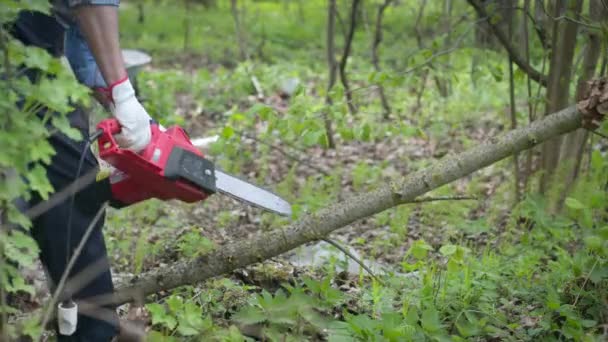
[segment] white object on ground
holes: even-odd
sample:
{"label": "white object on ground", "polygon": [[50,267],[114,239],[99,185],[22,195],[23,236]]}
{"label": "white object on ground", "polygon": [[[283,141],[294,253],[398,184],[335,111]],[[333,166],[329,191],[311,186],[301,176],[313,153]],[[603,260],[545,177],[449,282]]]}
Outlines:
{"label": "white object on ground", "polygon": [[204,148],[211,144],[215,142],[219,139],[219,135],[216,135],[208,137],[203,137],[191,139],[191,143],[196,147],[200,148]]}
{"label": "white object on ground", "polygon": [[60,334],[66,336],[70,336],[76,331],[77,323],[78,307],[76,303],[70,300],[69,306],[64,306],[62,302],[58,304],[58,309],[57,316],[59,331]]}

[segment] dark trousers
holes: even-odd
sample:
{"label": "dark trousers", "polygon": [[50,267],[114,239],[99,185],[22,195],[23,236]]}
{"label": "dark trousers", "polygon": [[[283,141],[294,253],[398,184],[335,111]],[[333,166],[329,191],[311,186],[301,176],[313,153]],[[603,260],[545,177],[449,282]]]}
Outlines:
{"label": "dark trousers", "polygon": [[[110,184],[106,181],[94,182],[76,194],[72,209],[70,198],[49,209],[33,220],[32,234],[40,247],[40,257],[50,277],[51,290],[58,284],[73,250],[76,248],[104,202],[110,199]],[[71,281],[67,289],[75,288],[74,293],[64,293],[72,296],[75,301],[91,299],[113,293],[113,288],[106,248],[102,232],[104,218],[104,213],[94,226],[93,230],[76,261],[68,279],[79,274],[94,274],[86,278],[84,283]],[[85,149],[86,140],[74,141],[62,134],[56,134],[49,139],[56,153],[47,169],[47,175],[57,194],[75,180],[81,155],[85,153],[84,160],[80,176],[98,168],[97,161],[89,149]],[[71,337],[59,336],[59,341],[108,341],[118,333],[118,319],[113,306],[104,306],[92,311],[94,317],[79,312],[77,331]],[[80,112],[71,113],[72,121],[78,121],[77,117],[82,117]],[[36,197],[29,205],[35,205],[41,201]],[[68,218],[71,209],[71,224],[68,231]],[[87,139],[88,135],[86,130],[81,130]]]}
{"label": "dark trousers", "polygon": [[[59,282],[72,252],[78,244],[104,202],[109,201],[111,192],[109,183],[105,181],[91,184],[77,194],[72,207],[70,198],[50,208],[33,220],[32,234],[39,246],[41,260],[48,272],[51,289]],[[84,154],[85,158],[80,176],[98,168],[97,161],[89,149],[84,150],[88,133],[88,120],[81,110],[77,110],[69,115],[72,126],[80,129],[85,139],[77,142],[62,134],[54,134],[49,141],[56,152],[47,168],[47,175],[56,193],[60,192],[75,180],[80,158]],[[70,274],[70,280],[75,275],[93,272],[94,276],[83,283],[70,284],[78,288],[67,295],[77,301],[112,294],[113,288],[108,258],[102,232],[104,221],[103,216],[96,224]],[[26,45],[40,47],[56,57],[63,53],[64,28],[53,18],[37,12],[21,12],[11,29],[12,35]],[[58,341],[110,341],[118,332],[118,321],[114,306],[106,306],[93,311],[95,317],[79,313],[77,332],[71,337],[59,336]],[[33,83],[43,75],[35,70],[24,70]],[[27,205],[32,206],[41,202],[41,198],[33,198]],[[68,235],[68,217],[71,209],[72,217]]]}

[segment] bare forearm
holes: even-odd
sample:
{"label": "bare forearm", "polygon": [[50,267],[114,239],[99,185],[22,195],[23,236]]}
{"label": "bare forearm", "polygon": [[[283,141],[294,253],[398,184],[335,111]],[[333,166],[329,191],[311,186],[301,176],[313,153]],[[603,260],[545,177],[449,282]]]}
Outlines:
{"label": "bare forearm", "polygon": [[99,67],[101,73],[108,85],[113,84],[122,79],[126,76],[125,68],[120,49],[118,30],[118,8],[115,6],[78,6],[74,11],[76,17],[81,31],[85,38],[92,52]]}

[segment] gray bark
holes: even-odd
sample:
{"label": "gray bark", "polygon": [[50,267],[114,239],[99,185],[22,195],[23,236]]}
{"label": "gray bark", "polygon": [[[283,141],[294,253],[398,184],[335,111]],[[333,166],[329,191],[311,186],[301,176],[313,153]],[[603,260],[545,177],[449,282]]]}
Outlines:
{"label": "gray bark", "polygon": [[[554,23],[553,38],[553,47],[546,98],[546,108],[545,113],[549,114],[566,107],[570,100],[569,86],[572,78],[573,60],[576,43],[578,24],[573,21],[560,20]],[[545,193],[549,189],[555,174],[558,164],[562,140],[559,136],[551,139],[542,146],[542,169],[544,172],[540,184],[540,192]],[[582,0],[575,0],[571,2],[566,0],[560,0],[555,9],[554,17],[559,17],[564,13],[572,16],[576,18],[580,12],[582,7]]]}
{"label": "gray bark", "polygon": [[[569,134],[564,137],[564,143],[561,158],[563,162],[570,163],[570,169],[566,177],[565,183],[569,188],[576,179],[578,175],[584,150],[588,136],[588,130],[579,129]],[[601,49],[601,33],[595,30],[590,30],[588,33],[589,42],[584,56],[582,72],[578,80],[576,94],[577,100],[581,100],[584,93],[586,82],[593,78],[596,71]],[[589,5],[589,17],[592,23],[596,23],[601,21],[605,22],[608,15],[608,11],[603,5],[601,0],[590,0]]]}

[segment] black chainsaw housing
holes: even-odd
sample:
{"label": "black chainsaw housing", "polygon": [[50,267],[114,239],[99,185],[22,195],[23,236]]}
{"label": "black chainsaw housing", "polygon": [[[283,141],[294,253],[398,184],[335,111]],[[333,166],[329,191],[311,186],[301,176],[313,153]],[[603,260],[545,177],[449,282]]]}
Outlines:
{"label": "black chainsaw housing", "polygon": [[209,194],[217,193],[215,171],[215,169],[213,162],[185,149],[178,147],[174,147],[169,156],[165,169],[165,177],[172,180],[176,180],[180,178],[184,179],[194,184],[199,187],[205,192]]}

